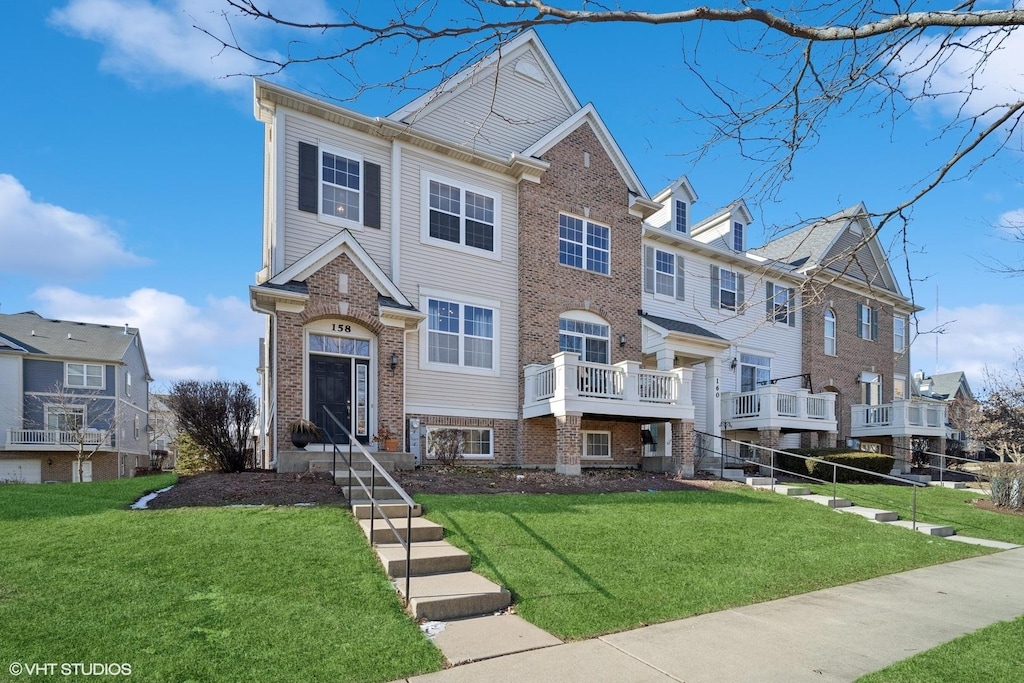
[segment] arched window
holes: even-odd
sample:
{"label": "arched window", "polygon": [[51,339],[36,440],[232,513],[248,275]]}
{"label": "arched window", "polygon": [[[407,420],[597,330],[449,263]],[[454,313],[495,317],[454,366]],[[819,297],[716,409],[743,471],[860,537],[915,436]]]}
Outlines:
{"label": "arched window", "polygon": [[834,312],[831,308],[827,308],[824,315],[824,350],[825,354],[835,356],[836,354],[836,317]]}
{"label": "arched window", "polygon": [[602,318],[586,311],[571,311],[563,314],[559,319],[559,351],[578,353],[582,361],[606,364],[610,363],[610,327]]}

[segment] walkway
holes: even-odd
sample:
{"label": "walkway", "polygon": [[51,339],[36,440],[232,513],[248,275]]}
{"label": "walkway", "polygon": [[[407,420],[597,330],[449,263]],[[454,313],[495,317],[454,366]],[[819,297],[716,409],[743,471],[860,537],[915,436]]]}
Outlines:
{"label": "walkway", "polygon": [[[768,602],[473,663],[407,680],[417,683],[575,681],[620,683],[645,682],[814,682],[850,681],[992,623],[1024,615],[1024,592],[1019,581],[1024,574],[1024,547],[975,558],[911,571]],[[504,635],[498,630],[490,636],[500,640]]]}

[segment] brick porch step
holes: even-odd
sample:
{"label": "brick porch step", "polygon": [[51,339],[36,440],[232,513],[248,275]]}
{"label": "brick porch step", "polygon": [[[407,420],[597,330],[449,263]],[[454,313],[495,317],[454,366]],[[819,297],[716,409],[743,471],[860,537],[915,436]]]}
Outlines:
{"label": "brick porch step", "polygon": [[[410,584],[409,609],[416,619],[446,620],[495,612],[505,608],[511,603],[511,596],[508,590],[472,572],[462,572],[411,577]],[[399,593],[404,596],[405,579],[395,582]]]}

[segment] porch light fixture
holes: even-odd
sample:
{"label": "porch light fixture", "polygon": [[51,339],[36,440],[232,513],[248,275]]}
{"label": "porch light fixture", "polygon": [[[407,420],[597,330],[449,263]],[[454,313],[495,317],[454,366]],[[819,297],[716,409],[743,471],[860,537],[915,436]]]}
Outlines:
{"label": "porch light fixture", "polygon": [[730,369],[734,370],[737,366],[737,359],[735,356],[731,361],[730,365]]}
{"label": "porch light fixture", "polygon": [[396,353],[392,353],[389,360],[390,370],[394,371],[398,365],[399,359]]}
{"label": "porch light fixture", "polygon": [[48,458],[47,463],[48,467],[52,467],[53,463],[53,462],[52,458]]}
{"label": "porch light fixture", "polygon": [[625,346],[627,339],[627,335],[623,333],[619,335],[619,346],[621,347]]}

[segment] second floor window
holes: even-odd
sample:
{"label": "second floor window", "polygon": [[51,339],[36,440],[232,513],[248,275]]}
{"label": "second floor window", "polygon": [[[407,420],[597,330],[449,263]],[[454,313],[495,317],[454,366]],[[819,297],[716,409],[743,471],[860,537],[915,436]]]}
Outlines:
{"label": "second floor window", "polygon": [[737,311],[743,314],[745,297],[744,291],[744,276],[740,273],[723,269],[715,265],[710,265],[711,293],[711,308]]}
{"label": "second floor window", "polygon": [[795,327],[795,289],[782,287],[769,281],[766,288],[766,304],[768,320],[785,323]]}
{"label": "second floor window", "polygon": [[857,313],[858,325],[857,330],[858,336],[862,339],[876,341],[878,340],[878,309],[858,303],[857,306]]}
{"label": "second floor window", "polygon": [[579,354],[581,361],[604,364],[609,363],[609,349],[610,327],[606,325],[574,319],[562,316],[559,320],[559,351]]}
{"label": "second floor window", "polygon": [[484,307],[434,299],[428,299],[428,333],[427,344],[428,362],[446,365],[490,369],[494,368],[494,310]]}
{"label": "second floor window", "polygon": [[563,214],[559,214],[559,263],[571,267],[606,275],[610,274],[610,229],[605,226],[593,223],[587,220]]}
{"label": "second floor window", "polygon": [[894,352],[900,353],[904,351],[906,347],[906,319],[902,317],[896,316],[893,320],[893,340]]}
{"label": "second floor window", "polygon": [[436,180],[430,180],[428,186],[428,221],[427,234],[433,239],[491,252],[495,251],[495,232],[496,218],[495,197]]}
{"label": "second floor window", "polygon": [[105,388],[103,366],[98,364],[70,363],[66,363],[66,369],[65,386],[72,388],[101,389]]}
{"label": "second floor window", "polygon": [[361,184],[360,161],[337,153],[321,150],[321,215],[350,220],[357,222],[361,221]]}
{"label": "second floor window", "polygon": [[824,351],[826,355],[836,356],[836,317],[833,309],[826,309],[824,317]]}
{"label": "second floor window", "polygon": [[740,353],[740,377],[741,391],[745,392],[754,391],[758,388],[769,384],[771,376],[771,357],[745,353]]}
{"label": "second floor window", "polygon": [[720,304],[722,309],[732,310],[736,310],[737,304],[737,277],[735,272],[726,270],[720,270]]}
{"label": "second floor window", "polygon": [[684,299],[685,289],[684,290],[685,281],[684,262],[682,256],[648,246],[644,250],[645,258],[644,291],[681,300]]}

